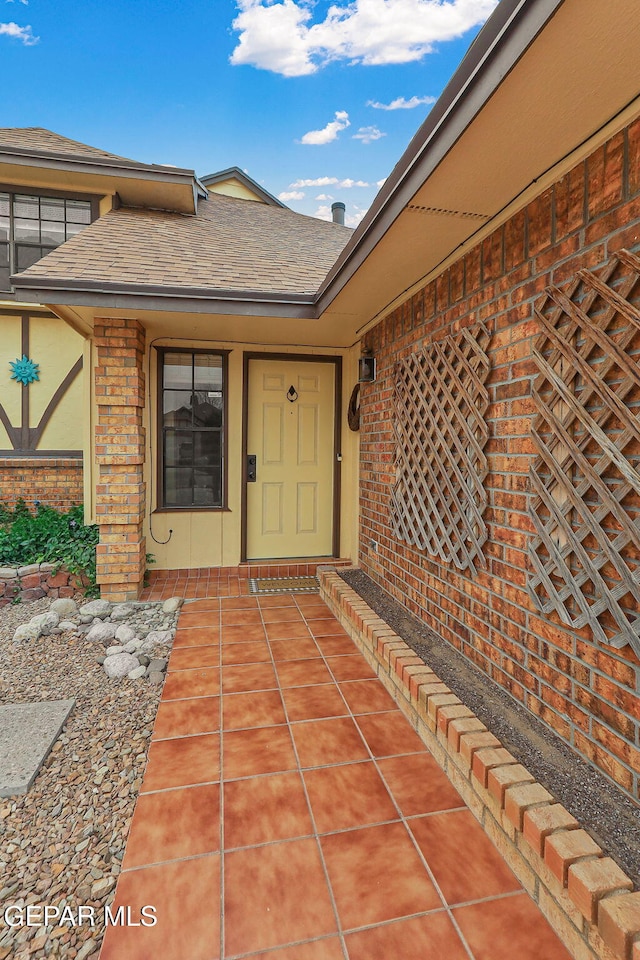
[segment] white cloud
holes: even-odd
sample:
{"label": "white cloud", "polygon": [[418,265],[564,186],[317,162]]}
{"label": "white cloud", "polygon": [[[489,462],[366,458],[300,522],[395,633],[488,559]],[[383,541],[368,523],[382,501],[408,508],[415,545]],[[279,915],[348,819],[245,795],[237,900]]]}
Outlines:
{"label": "white cloud", "polygon": [[331,61],[341,60],[368,65],[415,62],[434,50],[435,44],[460,37],[470,29],[481,25],[497,5],[498,0],[350,0],[340,0],[330,5],[323,20],[313,23],[314,0],[235,0],[239,12],[232,25],[239,35],[238,44],[230,58],[233,65],[248,64],[286,76],[299,76],[313,73]]}
{"label": "white cloud", "polygon": [[317,201],[331,201],[335,198],[331,195],[322,193],[315,197],[316,202]]}
{"label": "white cloud", "polygon": [[[344,189],[349,189],[355,187],[359,187],[366,188],[372,185],[364,180],[354,180],[350,178],[342,179],[325,176],[313,179],[298,179],[289,185],[289,189],[297,189],[305,187],[315,187],[334,186]],[[323,199],[319,197],[316,199]]]}
{"label": "white cloud", "polygon": [[313,215],[316,218],[329,221],[333,220],[331,209],[328,205],[321,205],[316,211]]}
{"label": "white cloud", "polygon": [[[24,5],[28,5],[29,1],[30,0],[20,0],[18,1]],[[13,3],[15,1],[13,0],[5,0],[5,2]]]}
{"label": "white cloud", "polygon": [[377,181],[376,182],[376,186],[379,188],[381,188],[384,184],[385,183],[387,178],[383,178]]}
{"label": "white cloud", "polygon": [[361,140],[364,145],[378,140],[387,135],[385,134],[387,133],[380,131],[376,126],[360,127],[358,132],[353,135],[353,139]]}
{"label": "white cloud", "polygon": [[300,200],[305,197],[305,193],[303,191],[295,190],[290,191],[284,191],[278,194],[278,199],[283,201],[296,200]]}
{"label": "white cloud", "polygon": [[359,208],[355,207],[354,210],[355,212],[351,214],[347,214],[345,218],[345,225],[351,227],[356,227],[361,221],[364,217],[366,213],[368,208],[364,209]]}
{"label": "white cloud", "polygon": [[337,139],[339,133],[351,125],[346,111],[336,111],[334,120],[330,121],[325,127],[319,130],[313,130],[304,134],[299,142],[305,145],[324,145]]}
{"label": "white cloud", "polygon": [[33,35],[31,25],[22,27],[14,22],[0,23],[0,35],[4,35],[21,41],[25,46],[29,46],[37,44],[40,38]]}
{"label": "white cloud", "polygon": [[399,97],[386,104],[375,101],[368,101],[367,106],[387,111],[392,111],[400,109],[412,109],[424,104],[431,104],[435,103],[437,98],[432,96],[425,96],[423,97],[413,96],[407,100],[403,97]]}

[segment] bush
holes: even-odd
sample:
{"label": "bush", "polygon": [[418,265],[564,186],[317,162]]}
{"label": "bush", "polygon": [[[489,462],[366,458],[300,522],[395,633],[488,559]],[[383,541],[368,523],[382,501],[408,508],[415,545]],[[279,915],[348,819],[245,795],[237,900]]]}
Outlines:
{"label": "bush", "polygon": [[83,506],[76,506],[66,513],[45,506],[37,505],[35,514],[31,513],[23,500],[19,499],[13,511],[0,504],[0,565],[19,566],[42,562],[53,562],[64,566],[75,575],[85,574],[91,584],[88,592],[96,592],[96,546],[99,534],[97,525],[85,525],[83,521]]}

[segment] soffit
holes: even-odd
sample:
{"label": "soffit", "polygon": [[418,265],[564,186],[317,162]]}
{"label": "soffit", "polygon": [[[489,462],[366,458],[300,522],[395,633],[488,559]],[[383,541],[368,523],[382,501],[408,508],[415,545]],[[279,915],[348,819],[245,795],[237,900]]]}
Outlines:
{"label": "soffit", "polygon": [[75,193],[84,193],[100,196],[119,195],[123,205],[175,211],[192,215],[195,211],[194,181],[192,176],[136,169],[108,170],[99,169],[88,159],[70,165],[58,160],[32,161],[27,158],[8,156],[0,150],[0,183],[40,189],[49,189]]}
{"label": "soffit", "polygon": [[341,315],[353,334],[363,323],[384,311],[386,306],[432,271],[533,182],[601,128],[640,92],[637,52],[640,42],[640,16],[636,0],[566,0],[504,81],[398,216],[322,316]]}

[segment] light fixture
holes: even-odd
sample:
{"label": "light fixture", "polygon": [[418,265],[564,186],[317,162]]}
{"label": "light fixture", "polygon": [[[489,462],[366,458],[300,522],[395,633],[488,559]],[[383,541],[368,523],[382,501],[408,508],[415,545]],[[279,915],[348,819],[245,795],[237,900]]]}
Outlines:
{"label": "light fixture", "polygon": [[374,382],[376,378],[376,361],[374,356],[369,351],[359,359],[358,366],[358,383],[367,383]]}

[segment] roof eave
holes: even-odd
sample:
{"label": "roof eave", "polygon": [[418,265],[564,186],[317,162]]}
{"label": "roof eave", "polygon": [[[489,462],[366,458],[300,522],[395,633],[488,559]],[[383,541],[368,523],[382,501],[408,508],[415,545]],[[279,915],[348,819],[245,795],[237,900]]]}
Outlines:
{"label": "roof eave", "polygon": [[409,202],[464,132],[565,0],[502,0],[472,44],[454,75],[381,189],[365,217],[321,284],[317,296],[317,309],[320,316],[349,281]]}
{"label": "roof eave", "polygon": [[283,294],[260,291],[245,291],[127,283],[104,281],[80,281],[14,277],[13,281],[16,301],[38,302],[49,305],[62,305],[120,309],[240,316],[253,316],[313,320],[317,318],[314,294],[306,293]]}

